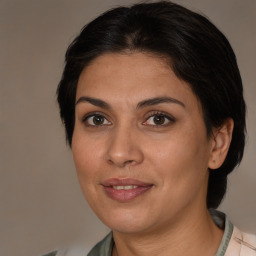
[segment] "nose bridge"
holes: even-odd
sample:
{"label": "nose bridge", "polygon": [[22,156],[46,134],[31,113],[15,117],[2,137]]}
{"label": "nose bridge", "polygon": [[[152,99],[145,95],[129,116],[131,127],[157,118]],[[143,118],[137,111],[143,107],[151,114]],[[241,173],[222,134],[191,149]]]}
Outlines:
{"label": "nose bridge", "polygon": [[138,140],[138,133],[136,127],[126,122],[119,125],[114,128],[110,137],[109,141],[109,145],[107,151],[107,161],[112,164],[114,164],[119,167],[122,167],[130,164],[134,165],[140,163],[143,159],[143,154],[139,145]]}

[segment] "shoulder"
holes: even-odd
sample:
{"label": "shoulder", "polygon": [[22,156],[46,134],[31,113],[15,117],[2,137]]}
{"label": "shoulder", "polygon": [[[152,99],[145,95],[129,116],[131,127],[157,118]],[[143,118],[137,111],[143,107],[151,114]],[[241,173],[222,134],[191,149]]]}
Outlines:
{"label": "shoulder", "polygon": [[245,240],[249,242],[251,242],[256,245],[256,234],[252,234],[243,232],[244,241]]}
{"label": "shoulder", "polygon": [[237,242],[239,242],[245,246],[255,251],[255,256],[256,254],[256,234],[252,234],[243,232],[241,232],[242,234],[242,241],[237,240],[239,241]]}
{"label": "shoulder", "polygon": [[87,250],[89,249],[82,246],[76,245],[74,246],[61,248],[57,250],[50,252],[47,253],[40,256],[86,256],[89,250]]}
{"label": "shoulder", "polygon": [[111,256],[113,245],[114,244],[113,239],[112,232],[110,232],[106,237],[99,242],[91,249],[89,253],[88,252],[88,248],[77,246],[65,248],[61,248],[57,250],[49,252],[45,254],[41,255],[42,256],[90,256]]}
{"label": "shoulder", "polygon": [[59,251],[54,251],[47,253],[40,256],[56,256],[58,252]]}
{"label": "shoulder", "polygon": [[[245,256],[256,256],[256,236],[255,234],[251,234],[244,232],[240,231],[237,227],[234,226],[234,227],[231,239],[227,249],[227,251],[225,255],[230,256],[236,255]],[[239,254],[236,253],[240,252],[239,253]]]}

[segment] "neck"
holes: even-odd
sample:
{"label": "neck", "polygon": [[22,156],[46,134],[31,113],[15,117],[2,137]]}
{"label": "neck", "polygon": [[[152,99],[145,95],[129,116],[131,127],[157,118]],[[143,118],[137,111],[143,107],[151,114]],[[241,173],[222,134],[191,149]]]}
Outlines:
{"label": "neck", "polygon": [[218,228],[213,221],[207,209],[205,209],[198,213],[190,212],[189,216],[179,216],[179,221],[176,220],[174,225],[165,222],[160,228],[145,231],[138,234],[126,234],[115,231],[113,233],[115,244],[112,256],[138,256],[155,255],[159,256],[166,255],[179,256],[183,255],[198,256],[198,255],[211,256],[215,255],[217,251],[223,235],[223,231]]}

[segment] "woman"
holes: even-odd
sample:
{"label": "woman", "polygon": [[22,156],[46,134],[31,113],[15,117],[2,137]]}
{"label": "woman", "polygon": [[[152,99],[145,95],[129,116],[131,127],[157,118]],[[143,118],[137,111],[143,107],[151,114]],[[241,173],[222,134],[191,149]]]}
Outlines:
{"label": "woman", "polygon": [[243,156],[246,129],[245,122],[245,106],[241,79],[233,50],[224,35],[204,17],[173,3],[162,1],[159,2],[116,8],[105,13],[84,27],[80,34],[69,47],[66,56],[66,65],[58,89],[58,99],[61,117],[65,125],[67,140],[72,150],[79,180],[83,193],[89,204],[101,221],[113,231],[92,249],[88,256],[99,255],[125,256],[134,255],[202,255],[206,256],[221,255],[256,255],[256,245],[255,236],[243,233],[233,226],[225,215],[215,210],[225,195],[228,175],[240,162]]}

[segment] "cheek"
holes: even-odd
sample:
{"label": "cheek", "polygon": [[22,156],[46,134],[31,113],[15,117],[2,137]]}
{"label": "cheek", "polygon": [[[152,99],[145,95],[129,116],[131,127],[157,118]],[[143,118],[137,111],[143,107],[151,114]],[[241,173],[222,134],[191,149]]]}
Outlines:
{"label": "cheek", "polygon": [[72,152],[75,165],[79,182],[84,193],[91,188],[90,184],[97,182],[98,172],[99,169],[100,171],[100,163],[99,159],[101,159],[101,154],[102,154],[100,150],[95,143],[95,142],[90,139],[80,136],[75,133],[74,134],[72,142]]}
{"label": "cheek", "polygon": [[154,166],[161,177],[162,182],[167,186],[174,186],[177,188],[179,185],[183,190],[188,186],[196,186],[205,180],[205,175],[207,175],[209,152],[208,145],[206,137],[202,136],[194,131],[182,133],[180,137],[177,133],[168,137],[170,138],[165,138],[164,142],[159,141],[158,143],[154,143],[154,145],[148,145],[147,148],[150,149],[146,153],[151,165]]}
{"label": "cheek", "polygon": [[97,202],[99,201],[98,194],[98,186],[94,185],[98,183],[98,171],[96,171],[100,168],[97,166],[99,161],[96,159],[98,158],[95,151],[94,150],[90,150],[86,147],[84,147],[84,144],[81,144],[81,141],[76,143],[76,140],[72,145],[72,149],[73,157],[76,169],[77,175],[81,190],[84,196],[84,197],[92,209],[95,210],[97,207]]}
{"label": "cheek", "polygon": [[185,145],[174,148],[170,146],[165,148],[166,149],[165,154],[163,152],[158,154],[157,162],[155,165],[158,173],[159,189],[161,191],[162,199],[159,203],[162,207],[166,208],[166,211],[175,214],[188,205],[192,205],[197,202],[204,203],[207,190],[208,178],[207,165],[203,159],[203,152],[196,147],[190,147],[190,150]]}

